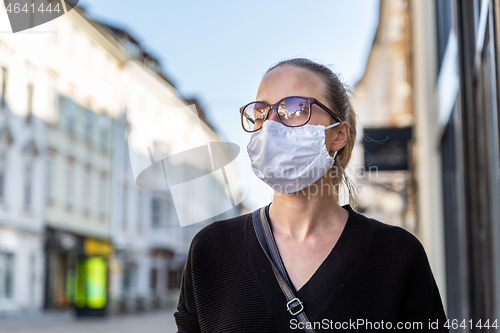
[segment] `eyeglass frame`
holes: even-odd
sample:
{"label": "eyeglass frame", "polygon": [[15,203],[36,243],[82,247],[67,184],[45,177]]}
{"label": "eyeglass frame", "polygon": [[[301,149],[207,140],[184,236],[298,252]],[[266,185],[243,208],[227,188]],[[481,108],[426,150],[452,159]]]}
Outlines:
{"label": "eyeglass frame", "polygon": [[[243,121],[243,115],[245,108],[251,104],[256,103],[261,103],[267,106],[264,117],[263,118],[265,122],[269,114],[269,110],[272,109],[274,110],[280,122],[284,125],[288,127],[300,127],[306,125],[310,120],[312,112],[312,105],[316,104],[325,111],[337,121],[342,122],[343,120],[326,106],[313,97],[295,96],[290,96],[283,98],[276,103],[271,105],[265,102],[261,101],[254,101],[247,104],[240,108],[241,122],[243,128],[246,132],[251,133],[261,130],[262,126],[256,130],[252,131],[246,130]],[[300,125],[288,125],[283,122],[279,115],[277,110],[277,106],[284,100],[289,98],[300,98],[305,99],[308,103],[310,112],[307,120],[304,124]]]}

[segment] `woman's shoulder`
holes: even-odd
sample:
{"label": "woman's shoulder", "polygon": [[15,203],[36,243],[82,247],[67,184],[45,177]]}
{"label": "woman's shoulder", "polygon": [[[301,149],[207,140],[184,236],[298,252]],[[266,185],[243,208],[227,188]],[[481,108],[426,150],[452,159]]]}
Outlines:
{"label": "woman's shoulder", "polygon": [[246,214],[213,222],[201,229],[193,238],[191,244],[191,248],[202,247],[206,250],[208,245],[211,247],[218,246],[226,246],[232,243],[241,241],[241,237],[244,232],[245,221],[251,217],[251,213]]}
{"label": "woman's shoulder", "polygon": [[405,252],[409,254],[426,254],[423,246],[419,239],[411,232],[400,226],[389,224],[356,212],[356,219],[372,229],[372,234],[370,242],[373,247],[380,247],[390,252],[394,252],[395,251],[399,253]]}

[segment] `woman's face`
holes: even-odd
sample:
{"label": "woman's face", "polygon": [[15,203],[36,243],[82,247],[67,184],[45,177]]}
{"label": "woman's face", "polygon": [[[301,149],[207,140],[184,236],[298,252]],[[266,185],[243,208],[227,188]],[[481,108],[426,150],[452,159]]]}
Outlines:
{"label": "woman's face", "polygon": [[[284,65],[274,69],[264,76],[259,87],[256,100],[265,102],[271,105],[288,96],[298,96],[311,97],[315,98],[332,110],[334,110],[326,99],[326,83],[316,74],[306,69],[288,65]],[[332,129],[326,131],[325,145],[333,157],[333,152],[341,149],[346,144],[348,129],[348,125],[345,121]],[[317,105],[313,105],[312,109],[311,118],[307,124],[329,126],[332,122],[332,117]],[[270,110],[267,121],[279,121],[275,112]]]}

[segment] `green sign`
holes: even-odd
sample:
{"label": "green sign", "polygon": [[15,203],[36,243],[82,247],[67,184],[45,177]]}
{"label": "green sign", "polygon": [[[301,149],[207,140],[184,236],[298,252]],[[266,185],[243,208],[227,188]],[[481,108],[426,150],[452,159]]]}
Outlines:
{"label": "green sign", "polygon": [[103,257],[93,257],[89,259],[88,258],[86,263],[87,271],[87,304],[89,308],[103,308],[106,304],[106,263]]}
{"label": "green sign", "polygon": [[75,304],[78,308],[82,308],[86,307],[96,309],[104,308],[107,302],[106,286],[107,278],[107,265],[105,259],[101,257],[93,257],[86,259],[79,259],[76,266],[75,293]]}

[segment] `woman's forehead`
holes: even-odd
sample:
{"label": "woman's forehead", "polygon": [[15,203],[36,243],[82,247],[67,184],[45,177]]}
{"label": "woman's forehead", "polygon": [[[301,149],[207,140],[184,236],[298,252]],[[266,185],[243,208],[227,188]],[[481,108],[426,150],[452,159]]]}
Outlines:
{"label": "woman's forehead", "polygon": [[265,101],[269,103],[275,102],[284,97],[296,95],[309,97],[322,98],[325,90],[325,83],[318,75],[306,69],[294,66],[285,65],[275,68],[264,76],[259,87],[257,95],[259,100],[270,99]]}

